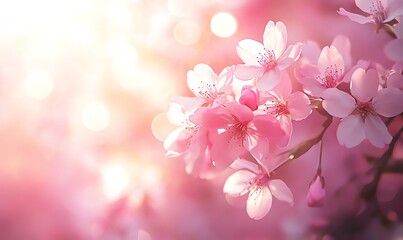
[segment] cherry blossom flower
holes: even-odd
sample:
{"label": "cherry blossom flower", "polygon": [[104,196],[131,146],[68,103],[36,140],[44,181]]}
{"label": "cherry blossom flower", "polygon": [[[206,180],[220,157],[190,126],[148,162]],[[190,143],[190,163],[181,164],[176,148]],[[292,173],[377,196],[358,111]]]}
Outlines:
{"label": "cherry blossom flower", "polygon": [[264,217],[270,210],[272,203],[272,196],[276,197],[278,200],[293,204],[293,197],[292,193],[286,184],[281,179],[271,179],[270,173],[263,167],[242,159],[238,159],[230,166],[235,169],[238,170],[227,178],[223,188],[223,192],[228,195],[234,197],[242,196],[249,192],[246,207],[247,212],[250,218],[258,220]]}
{"label": "cherry blossom flower", "polygon": [[285,69],[298,59],[301,52],[301,44],[299,43],[287,47],[287,30],[285,25],[281,22],[274,23],[272,20],[266,26],[263,38],[263,44],[254,40],[248,39],[243,40],[238,43],[237,50],[238,56],[243,60],[245,64],[240,64],[235,67],[235,76],[241,80],[250,80],[257,77],[257,88],[260,90],[272,90],[279,82],[280,71]]}
{"label": "cherry blossom flower", "polygon": [[326,46],[320,51],[318,45],[311,42],[303,48],[304,50],[302,54],[308,56],[308,63],[303,64],[297,68],[295,72],[297,78],[303,85],[304,91],[310,95],[320,97],[324,90],[330,88],[335,88],[343,82],[350,82],[352,73],[359,67],[365,68],[370,64],[365,61],[359,61],[353,68],[350,51],[350,42],[348,38],[342,35],[337,35],[330,46]]}
{"label": "cherry blossom flower", "polygon": [[193,92],[196,97],[172,96],[172,101],[176,102],[183,106],[185,111],[193,110],[201,106],[216,106],[221,104],[233,98],[232,86],[233,76],[233,67],[228,67],[224,68],[218,76],[211,68],[211,67],[205,64],[197,64],[193,70],[188,71],[187,76],[187,82],[189,89]]}
{"label": "cherry blossom flower", "polygon": [[249,152],[258,159],[264,159],[268,156],[270,144],[281,145],[288,141],[286,134],[281,128],[278,121],[272,116],[266,115],[255,116],[250,108],[244,105],[234,101],[226,104],[220,107],[212,108],[200,108],[189,119],[198,126],[202,126],[211,129],[216,129],[220,133],[211,140],[211,158],[218,171],[226,168],[236,159]]}
{"label": "cherry blossom flower", "polygon": [[395,31],[397,39],[394,39],[390,41],[390,42],[386,44],[384,50],[387,57],[392,60],[398,62],[403,63],[403,25],[402,23],[398,23],[395,27]]}
{"label": "cherry blossom flower", "polygon": [[337,129],[337,138],[340,144],[350,148],[356,146],[361,143],[364,139],[368,139],[372,145],[381,148],[386,144],[390,143],[392,137],[380,116],[391,117],[398,115],[403,111],[403,93],[399,89],[392,87],[385,88],[378,91],[379,83],[378,73],[373,69],[366,71],[360,68],[354,72],[350,86],[352,96],[347,93],[334,88],[325,90],[323,94],[323,106],[328,113],[335,117],[343,118]]}
{"label": "cherry blossom flower", "polygon": [[209,139],[214,136],[216,132],[196,125],[189,120],[190,112],[183,112],[182,106],[174,102],[170,104],[170,108],[167,115],[170,122],[178,126],[180,126],[168,136],[164,142],[164,147],[167,152],[166,157],[173,157],[182,156],[186,165],[186,173],[203,178],[210,178],[216,174],[210,156],[210,144]]}
{"label": "cherry blossom flower", "polygon": [[252,89],[252,86],[246,85],[242,88],[241,93],[241,95],[239,99],[239,103],[243,104],[243,105],[247,106],[253,111],[257,109],[258,109],[258,100],[256,92]]}
{"label": "cherry blossom flower", "polygon": [[389,22],[401,15],[403,15],[403,2],[399,0],[355,0],[355,5],[359,8],[364,12],[369,14],[369,16],[365,16],[349,12],[342,8],[339,9],[338,13],[342,15],[347,16],[351,20],[358,23],[362,24],[369,23],[374,23],[378,25]]}
{"label": "cherry blossom flower", "polygon": [[313,207],[322,207],[324,204],[324,200],[326,195],[324,179],[322,175],[316,175],[313,180],[310,184],[309,189],[307,195],[307,202],[308,206]]}
{"label": "cherry blossom flower", "polygon": [[296,92],[292,93],[292,88],[291,81],[287,73],[288,72],[281,72],[281,81],[279,85],[272,91],[268,92],[261,92],[260,97],[261,101],[266,102],[260,106],[260,110],[272,115],[279,120],[281,128],[289,135],[293,134],[292,133],[292,120],[299,121],[307,118],[312,111],[309,98],[305,94],[301,92]]}

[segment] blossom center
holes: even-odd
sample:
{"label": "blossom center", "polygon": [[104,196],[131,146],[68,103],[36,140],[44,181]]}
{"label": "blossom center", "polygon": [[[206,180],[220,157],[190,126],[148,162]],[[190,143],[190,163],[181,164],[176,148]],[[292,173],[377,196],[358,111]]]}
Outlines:
{"label": "blossom center", "polygon": [[370,11],[371,15],[370,18],[372,18],[374,22],[380,24],[384,22],[386,18],[386,12],[381,2],[382,1],[377,0],[375,1],[373,1],[370,7]]}
{"label": "blossom center", "polygon": [[276,117],[283,115],[289,115],[290,113],[288,108],[287,103],[279,102],[281,101],[275,102],[277,101],[272,101],[265,104],[266,109],[265,107],[264,111],[269,113],[273,115]]}
{"label": "blossom center", "polygon": [[269,180],[269,176],[270,175],[261,173],[256,176],[256,177],[249,181],[250,188],[262,188],[263,186],[267,186]]}
{"label": "blossom center", "polygon": [[237,123],[229,127],[228,131],[232,134],[233,138],[240,140],[243,140],[247,132],[248,127],[245,124],[241,123]]}
{"label": "blossom center", "polygon": [[329,88],[335,88],[339,83],[339,81],[341,73],[341,69],[337,69],[337,65],[335,64],[333,65],[331,65],[325,69],[324,76],[325,77],[318,76],[319,80],[324,87]]}
{"label": "blossom center", "polygon": [[265,47],[263,53],[259,53],[259,56],[257,56],[258,60],[258,62],[261,66],[265,68],[265,70],[269,70],[274,68],[277,66],[277,62],[275,54],[273,50],[267,50]]}
{"label": "blossom center", "polygon": [[[201,82],[202,84],[197,87],[197,92],[199,96],[207,101],[214,101],[217,97],[217,93],[216,84],[204,83],[202,79]],[[193,88],[192,91],[194,91],[195,92]]]}
{"label": "blossom center", "polygon": [[371,102],[367,102],[361,103],[363,102],[357,102],[356,104],[356,108],[353,112],[353,114],[360,115],[363,120],[365,120],[365,119],[369,114],[376,115],[376,114],[375,110],[374,110]]}

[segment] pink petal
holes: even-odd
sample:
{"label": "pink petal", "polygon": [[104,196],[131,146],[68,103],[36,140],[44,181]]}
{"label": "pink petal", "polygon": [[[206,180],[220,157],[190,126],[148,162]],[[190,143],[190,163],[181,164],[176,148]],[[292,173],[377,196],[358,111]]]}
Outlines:
{"label": "pink petal", "polygon": [[259,171],[258,165],[250,161],[249,161],[242,159],[236,159],[230,166],[230,168],[237,170],[248,170],[257,174]]}
{"label": "pink petal", "polygon": [[297,80],[301,82],[303,84],[308,81],[316,81],[315,78],[320,75],[320,72],[317,66],[315,65],[309,64],[305,64],[301,66],[297,68],[296,67],[295,73]]}
{"label": "pink petal", "polygon": [[270,180],[268,183],[269,188],[273,196],[277,198],[278,200],[286,202],[291,204],[292,206],[293,202],[293,195],[291,191],[286,184],[282,180],[278,179],[273,179],[275,180]]}
{"label": "pink petal", "polygon": [[190,126],[194,126],[189,123],[188,124],[188,119],[189,115],[184,112],[185,108],[191,108],[195,107],[194,105],[190,106],[185,105],[181,105],[174,100],[177,100],[183,104],[186,102],[184,101],[180,101],[180,97],[179,99],[176,98],[178,97],[172,97],[171,100],[174,101],[169,104],[169,109],[167,113],[167,117],[169,121],[170,122],[175,125],[187,127]]}
{"label": "pink petal", "polygon": [[310,185],[309,190],[307,196],[307,202],[308,206],[313,207],[322,207],[324,204],[324,199],[326,195],[326,192],[324,186],[322,185],[321,178],[323,177],[317,175],[313,183]]}
{"label": "pink petal", "polygon": [[315,81],[312,81],[308,82],[303,85],[304,92],[311,96],[319,97],[323,97],[323,93],[327,88],[321,84],[315,79],[312,79]]}
{"label": "pink petal", "polygon": [[300,43],[297,44],[288,46],[287,50],[284,53],[278,60],[278,64],[277,65],[280,70],[283,70],[289,67],[291,64],[299,59],[302,49],[302,44]]}
{"label": "pink petal", "polygon": [[368,23],[372,21],[370,18],[360,15],[352,13],[347,11],[343,8],[340,8],[338,12],[341,15],[347,16],[349,19],[360,24],[363,24]]}
{"label": "pink petal", "polygon": [[252,110],[246,106],[243,105],[238,103],[239,102],[230,102],[226,104],[225,109],[227,110],[227,114],[231,116],[235,121],[232,123],[242,123],[246,125],[249,122],[253,120],[254,116]]}
{"label": "pink petal", "polygon": [[352,65],[351,48],[351,44],[349,38],[343,35],[337,35],[334,39],[331,45],[335,47],[341,55],[343,60],[344,60],[345,66],[346,68],[350,68]]}
{"label": "pink petal", "polygon": [[389,87],[390,88],[381,89],[373,99],[372,101],[374,110],[379,114],[386,117],[392,117],[402,113],[403,109],[403,92],[397,88]]}
{"label": "pink petal", "polygon": [[244,143],[245,147],[249,150],[250,154],[255,158],[257,162],[261,165],[267,160],[269,154],[270,146],[268,139],[264,137],[262,137],[256,134],[257,135],[252,135],[248,136],[246,140],[248,141],[248,144]]}
{"label": "pink petal", "polygon": [[327,68],[336,68],[339,72],[339,76],[344,73],[344,61],[341,55],[337,49],[333,46],[329,46],[331,47],[325,47],[323,48],[318,61],[318,65],[319,71],[323,74],[324,74]]}
{"label": "pink petal", "polygon": [[301,92],[295,92],[289,97],[288,102],[288,109],[290,113],[293,120],[299,121],[304,119],[309,116],[309,115],[312,111],[309,98],[303,93]]}
{"label": "pink petal", "polygon": [[256,177],[256,176],[257,175],[252,172],[245,170],[239,170],[228,177],[224,185],[223,190],[224,193],[235,197],[243,195],[249,190],[250,186],[250,181]]}
{"label": "pink petal", "polygon": [[258,115],[254,117],[253,123],[258,132],[269,140],[270,144],[274,144],[283,147],[288,144],[289,138],[289,137],[280,126],[279,122],[271,115]]}
{"label": "pink petal", "polygon": [[310,64],[314,64],[316,65],[320,55],[321,50],[318,43],[308,40],[307,42],[302,45],[302,50],[301,55],[308,60]]}
{"label": "pink petal", "polygon": [[277,60],[280,57],[284,51],[286,47],[287,41],[287,30],[285,26],[282,22],[277,22],[275,26],[273,21],[269,21],[265,28],[263,39],[264,46],[269,50],[273,50]]}
{"label": "pink petal", "polygon": [[226,127],[229,124],[234,122],[234,121],[230,116],[229,117],[227,112],[227,108],[226,108],[222,106],[219,106],[215,107],[201,107],[197,109],[194,113],[194,114],[189,117],[190,122],[193,123],[198,126],[203,126],[209,128],[217,129]]}
{"label": "pink petal", "polygon": [[343,82],[350,83],[352,78],[353,73],[358,69],[361,68],[367,70],[370,64],[370,61],[360,60],[359,60],[356,65],[355,65],[349,70],[345,73],[343,80]]}
{"label": "pink petal", "polygon": [[273,94],[278,98],[282,100],[283,100],[287,99],[290,95],[292,91],[292,87],[291,80],[289,77],[288,73],[286,71],[282,71],[280,74],[280,79],[281,79],[278,85],[273,89],[272,94]]}
{"label": "pink petal", "polygon": [[366,72],[364,69],[360,68],[353,73],[351,82],[350,83],[350,89],[353,96],[358,100],[362,102],[369,102],[372,98],[376,96],[378,90],[379,84],[379,77],[377,71],[374,69],[370,69]]}
{"label": "pink petal", "polygon": [[365,139],[364,124],[360,115],[350,115],[342,120],[337,129],[337,138],[339,142],[341,145],[345,145],[347,148],[351,148],[356,146],[362,142]]}
{"label": "pink petal", "polygon": [[211,152],[211,156],[214,163],[218,171],[219,170],[223,170],[228,167],[247,150],[243,146],[243,140],[233,132],[227,130],[217,136],[213,139]]}
{"label": "pink petal", "polygon": [[[172,96],[171,99],[174,102],[179,104],[183,110],[184,112],[193,111],[197,108],[206,103],[206,100],[196,97],[192,97],[176,96]],[[170,114],[171,116],[174,114]]]}
{"label": "pink petal", "polygon": [[234,66],[229,66],[231,67],[227,67],[222,70],[217,79],[217,84],[216,86],[220,93],[224,93],[230,95],[233,93],[232,88],[233,79],[234,73]]}
{"label": "pink petal", "polygon": [[217,76],[211,68],[211,67],[205,64],[197,64],[194,69],[195,70],[188,71],[187,76],[187,83],[190,90],[197,96],[201,98],[205,98],[204,97],[200,92],[208,92],[212,91],[211,89],[206,86],[211,85],[215,85]]}
{"label": "pink petal", "polygon": [[248,39],[246,39],[239,42],[236,48],[239,57],[243,60],[246,65],[261,66],[258,61],[258,58],[260,53],[264,53],[266,52],[264,46],[260,43],[254,40]]}
{"label": "pink petal", "polygon": [[394,61],[399,62],[403,62],[403,39],[394,39],[386,44],[384,50],[385,53],[388,58]]}
{"label": "pink petal", "polygon": [[395,18],[400,16],[403,15],[403,2],[400,0],[389,0],[389,2],[386,7],[385,5],[384,5],[387,15],[387,19],[386,17],[385,22],[387,22],[394,19]]}
{"label": "pink petal", "polygon": [[280,81],[280,71],[276,68],[265,72],[257,81],[256,86],[259,91],[270,91],[274,89]]}
{"label": "pink petal", "polygon": [[265,69],[261,66],[246,65],[242,64],[237,64],[239,65],[236,65],[234,73],[236,78],[240,79],[241,80],[250,80],[257,77],[261,77],[263,74]]}
{"label": "pink petal", "polygon": [[175,130],[170,134],[168,136],[165,140],[163,146],[166,151],[167,151],[166,156],[169,157],[175,157],[180,155],[184,153],[189,147],[189,139],[191,132],[185,128],[179,128]]}
{"label": "pink petal", "polygon": [[360,8],[363,11],[367,13],[371,13],[372,4],[375,2],[372,0],[355,0],[355,3],[359,9]]}
{"label": "pink petal", "polygon": [[376,147],[380,148],[384,147],[385,144],[389,144],[391,142],[392,138],[392,137],[388,131],[387,127],[379,116],[377,116],[369,114],[366,118],[364,123],[365,133],[369,141]]}
{"label": "pink petal", "polygon": [[241,95],[239,99],[239,103],[244,105],[248,107],[253,111],[257,109],[258,108],[257,97],[256,92],[250,88],[252,87],[247,85],[242,88]]}
{"label": "pink petal", "polygon": [[402,74],[398,72],[395,72],[390,75],[389,76],[387,80],[387,86],[389,87],[393,87],[397,88],[401,90],[403,90],[403,76]]}
{"label": "pink petal", "polygon": [[347,93],[335,88],[329,88],[324,91],[322,95],[324,99],[322,105],[327,112],[331,115],[335,117],[343,118],[349,115],[353,112],[356,107],[355,101],[353,97]]}
{"label": "pink petal", "polygon": [[258,220],[264,217],[269,211],[271,207],[272,203],[272,196],[268,188],[266,187],[259,187],[261,188],[256,188],[252,189],[247,200],[247,212],[250,218],[257,220]]}

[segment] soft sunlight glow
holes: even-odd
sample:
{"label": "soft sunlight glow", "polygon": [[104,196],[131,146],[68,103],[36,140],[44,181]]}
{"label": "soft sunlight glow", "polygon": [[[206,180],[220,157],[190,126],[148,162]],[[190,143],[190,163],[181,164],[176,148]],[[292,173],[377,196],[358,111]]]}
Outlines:
{"label": "soft sunlight glow", "polygon": [[169,121],[166,113],[162,113],[158,115],[153,119],[151,126],[153,134],[158,140],[163,141],[164,141],[171,132],[174,131],[177,126],[172,125]]}
{"label": "soft sunlight glow", "polygon": [[167,3],[167,7],[170,14],[176,17],[185,17],[191,14],[194,8],[193,1],[185,0],[168,0]]}
{"label": "soft sunlight glow", "polygon": [[115,200],[119,198],[127,188],[129,184],[130,180],[130,176],[129,175],[123,167],[124,166],[118,165],[106,165],[101,169],[102,187],[103,192],[106,197],[110,200]]}
{"label": "soft sunlight glow", "polygon": [[175,26],[174,33],[174,37],[177,42],[183,45],[190,45],[194,44],[199,40],[200,36],[200,28],[198,24],[192,21],[186,20],[182,21],[181,21]]}
{"label": "soft sunlight glow", "polygon": [[213,16],[213,17],[210,24],[212,32],[217,36],[223,38],[227,38],[231,36],[236,32],[237,28],[237,22],[235,18],[230,14],[225,12],[220,12]]}
{"label": "soft sunlight glow", "polygon": [[108,109],[102,104],[98,102],[92,102],[90,103],[89,103],[83,108],[82,113],[82,119],[84,126],[88,129],[92,131],[101,131],[105,129],[106,129],[109,124],[110,120],[110,114]]}
{"label": "soft sunlight glow", "polygon": [[36,70],[30,73],[29,73],[26,79],[24,86],[25,91],[27,95],[35,99],[44,99],[48,97],[51,93],[53,89],[53,80],[51,76],[46,71],[40,70]]}

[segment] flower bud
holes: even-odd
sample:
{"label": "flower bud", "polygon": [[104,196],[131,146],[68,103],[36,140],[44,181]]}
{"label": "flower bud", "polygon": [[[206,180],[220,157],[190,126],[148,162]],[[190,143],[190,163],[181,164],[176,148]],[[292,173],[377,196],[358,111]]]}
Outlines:
{"label": "flower bud", "polygon": [[251,86],[245,86],[242,88],[241,95],[239,100],[239,104],[240,103],[248,107],[253,111],[257,109],[258,108],[257,101],[257,96],[254,90],[251,89]]}
{"label": "flower bud", "polygon": [[309,207],[322,207],[324,204],[324,199],[326,195],[325,188],[324,180],[323,176],[319,175],[316,175],[312,181],[309,188],[307,195],[307,203]]}

